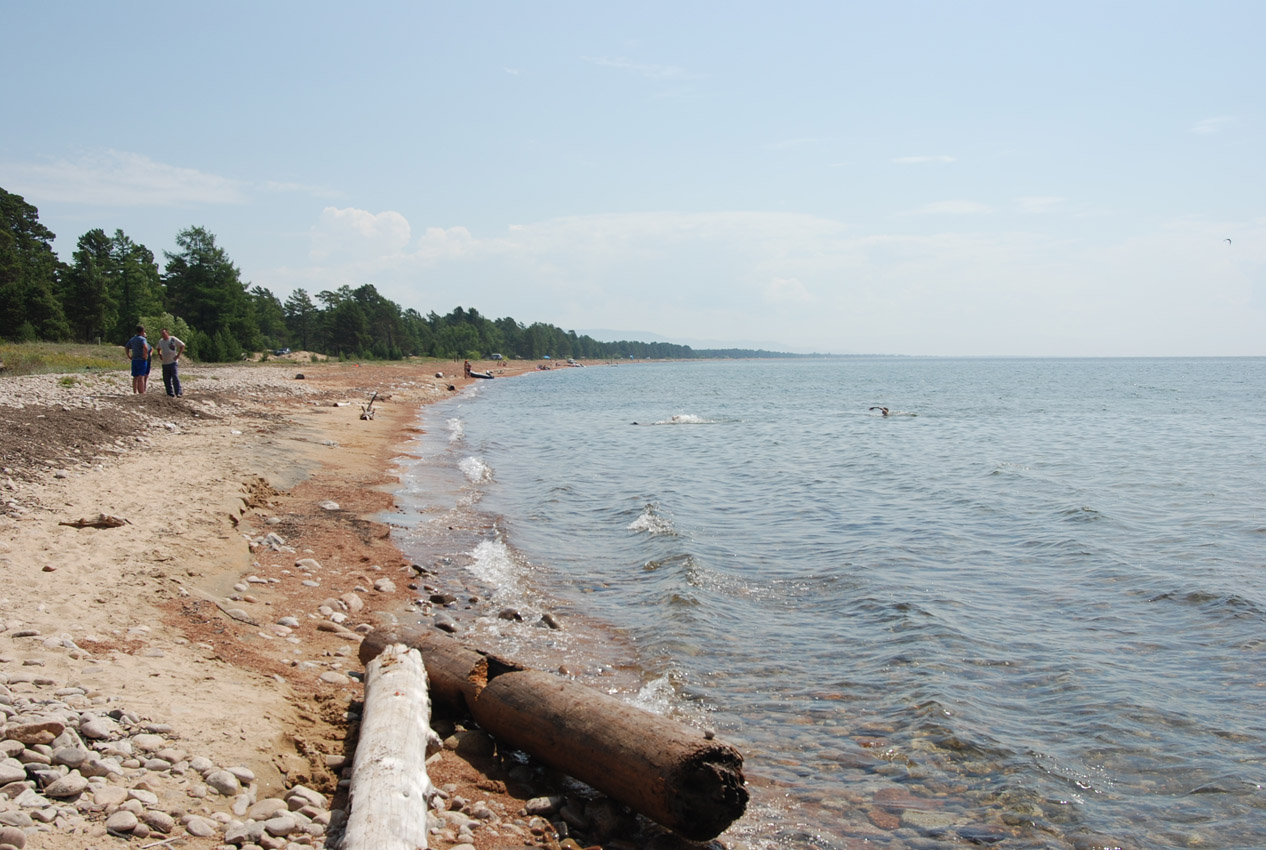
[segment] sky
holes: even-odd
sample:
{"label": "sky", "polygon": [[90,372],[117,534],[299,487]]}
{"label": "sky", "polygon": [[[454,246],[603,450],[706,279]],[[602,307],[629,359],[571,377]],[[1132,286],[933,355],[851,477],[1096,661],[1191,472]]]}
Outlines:
{"label": "sky", "polygon": [[1056,2],[549,2],[100,2],[0,0],[5,90],[0,121],[0,186],[35,206],[67,262],[84,232],[119,229],[163,258],[185,227],[207,227],[250,283],[285,297],[369,283],[402,307],[444,314],[459,306],[582,332],[600,329],[685,342],[823,352],[961,356],[1265,356],[1266,344],[1266,2],[1060,1]]}

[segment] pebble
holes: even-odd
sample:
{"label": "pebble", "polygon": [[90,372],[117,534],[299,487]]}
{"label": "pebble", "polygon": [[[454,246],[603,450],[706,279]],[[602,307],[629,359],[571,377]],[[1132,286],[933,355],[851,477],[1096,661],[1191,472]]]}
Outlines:
{"label": "pebble", "polygon": [[79,731],[86,738],[97,740],[111,738],[114,734],[117,726],[109,719],[85,715],[80,724]]}
{"label": "pebble", "polygon": [[183,825],[186,831],[193,837],[205,838],[215,836],[219,831],[215,822],[209,819],[197,815],[191,816],[184,820]]}
{"label": "pebble", "polygon": [[144,812],[141,816],[142,822],[155,831],[164,834],[170,834],[175,828],[176,823],[173,817],[165,812],[149,809]]}
{"label": "pebble", "polygon": [[205,781],[208,786],[222,795],[227,796],[235,795],[241,790],[241,786],[236,776],[226,770],[216,770],[204,777]]}
{"label": "pebble", "polygon": [[247,816],[253,820],[267,820],[282,812],[289,811],[288,805],[284,800],[273,798],[269,798],[253,805],[248,811]]}
{"label": "pebble", "polygon": [[45,787],[43,792],[46,797],[61,798],[76,797],[88,788],[89,781],[77,771],[73,771],[59,778]]}
{"label": "pebble", "polygon": [[132,742],[134,746],[147,753],[151,753],[156,752],[164,747],[166,742],[162,736],[155,734],[147,733],[143,733],[133,737]]}
{"label": "pebble", "polygon": [[135,813],[124,809],[120,809],[108,817],[105,824],[107,831],[131,833],[138,826],[139,820]]}

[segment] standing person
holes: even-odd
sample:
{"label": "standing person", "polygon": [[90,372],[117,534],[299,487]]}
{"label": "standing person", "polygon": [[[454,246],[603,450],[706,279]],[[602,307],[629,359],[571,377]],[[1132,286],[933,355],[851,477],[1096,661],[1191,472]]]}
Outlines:
{"label": "standing person", "polygon": [[131,360],[131,372],[133,380],[133,393],[138,394],[144,394],[146,390],[152,352],[152,348],[146,339],[144,326],[137,324],[135,331],[135,335],[124,345]]}
{"label": "standing person", "polygon": [[167,396],[172,397],[182,397],[182,390],[178,374],[178,361],[186,346],[180,339],[170,335],[167,328],[162,328],[161,333],[161,338],[156,346],[161,358],[163,380]]}
{"label": "standing person", "polygon": [[466,378],[470,378],[472,373],[472,368],[469,360],[466,360],[464,364],[464,375]]}

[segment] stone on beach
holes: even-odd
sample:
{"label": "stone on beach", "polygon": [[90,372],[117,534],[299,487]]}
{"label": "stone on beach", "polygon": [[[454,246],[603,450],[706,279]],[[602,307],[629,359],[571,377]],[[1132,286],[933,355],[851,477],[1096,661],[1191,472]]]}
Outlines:
{"label": "stone on beach", "polygon": [[89,787],[89,780],[77,771],[72,771],[53,782],[43,789],[44,796],[57,798],[78,796]]}
{"label": "stone on beach", "polygon": [[236,776],[225,770],[216,770],[204,777],[206,784],[211,788],[224,796],[231,796],[236,794],[241,790],[241,786]]}

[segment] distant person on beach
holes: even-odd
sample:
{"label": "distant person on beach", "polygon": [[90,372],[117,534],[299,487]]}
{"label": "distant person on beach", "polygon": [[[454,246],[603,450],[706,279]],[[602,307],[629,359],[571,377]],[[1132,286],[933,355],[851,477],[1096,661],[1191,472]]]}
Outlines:
{"label": "distant person on beach", "polygon": [[180,339],[170,335],[167,328],[162,328],[161,333],[161,338],[157,344],[162,366],[162,375],[166,393],[170,397],[182,397],[182,390],[178,372],[178,361],[186,346]]}
{"label": "distant person on beach", "polygon": [[469,360],[466,360],[464,364],[464,375],[466,378],[470,378],[472,374],[472,369]]}
{"label": "distant person on beach", "polygon": [[147,387],[147,382],[150,369],[150,361],[153,350],[146,339],[144,325],[136,325],[135,334],[124,346],[131,360],[131,372],[133,380],[133,394],[145,394]]}
{"label": "distant person on beach", "polygon": [[888,407],[876,407],[874,406],[869,408],[870,411],[874,411],[876,410],[880,411],[882,416],[887,417],[890,415]]}

